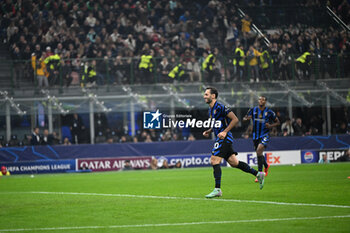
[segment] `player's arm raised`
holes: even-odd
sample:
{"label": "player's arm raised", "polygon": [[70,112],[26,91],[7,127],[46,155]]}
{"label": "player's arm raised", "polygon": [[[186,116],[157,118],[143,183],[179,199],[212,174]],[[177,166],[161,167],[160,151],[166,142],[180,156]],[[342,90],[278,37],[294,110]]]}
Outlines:
{"label": "player's arm raised", "polygon": [[219,133],[218,136],[220,139],[224,139],[229,131],[234,127],[236,126],[239,121],[237,117],[233,112],[229,112],[227,115],[227,117],[231,119],[231,122],[230,123],[225,130]]}

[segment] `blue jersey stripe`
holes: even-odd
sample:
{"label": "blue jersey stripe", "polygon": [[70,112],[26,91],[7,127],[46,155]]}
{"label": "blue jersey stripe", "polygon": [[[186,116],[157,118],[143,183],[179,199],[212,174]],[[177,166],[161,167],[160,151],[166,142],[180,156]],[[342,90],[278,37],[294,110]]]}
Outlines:
{"label": "blue jersey stripe", "polygon": [[276,118],[276,116],[274,112],[270,109],[266,107],[262,112],[258,106],[256,106],[248,112],[247,116],[252,116],[253,124],[253,139],[255,140],[263,137],[269,134],[269,130],[270,129],[266,128],[265,123],[272,123]]}
{"label": "blue jersey stripe", "polygon": [[[223,105],[217,101],[216,102],[213,107],[214,108],[209,108],[209,116],[211,119],[215,119],[215,121],[219,121],[221,122],[221,126],[217,128],[213,127],[213,131],[216,137],[221,132],[225,130],[230,123],[231,121],[232,120],[228,118],[227,115],[231,110]],[[233,137],[231,132],[228,132],[227,134],[227,138],[229,138],[229,142],[233,142]]]}

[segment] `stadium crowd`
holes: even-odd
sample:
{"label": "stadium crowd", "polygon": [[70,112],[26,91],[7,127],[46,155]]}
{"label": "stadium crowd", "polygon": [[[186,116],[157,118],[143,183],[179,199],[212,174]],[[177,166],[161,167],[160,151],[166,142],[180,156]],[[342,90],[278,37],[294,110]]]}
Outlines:
{"label": "stadium crowd", "polygon": [[[271,79],[291,79],[293,74],[292,70],[297,67],[295,77],[302,79],[309,79],[315,67],[319,69],[321,77],[345,76],[349,74],[349,36],[347,32],[331,28],[317,28],[299,23],[281,28],[269,28],[265,32],[266,38],[272,43],[267,46],[263,38],[251,30],[253,20],[247,15],[241,19],[234,1],[185,1],[137,1],[133,0],[115,1],[108,0],[88,1],[71,0],[67,1],[40,1],[30,0],[16,1],[6,0],[1,3],[1,36],[8,45],[13,59],[31,61],[26,63],[18,62],[15,70],[23,70],[27,72],[16,72],[17,78],[35,79],[36,84],[45,86],[57,84],[61,72],[66,85],[84,83],[96,85],[138,82],[144,83],[182,81],[199,81],[210,82],[222,80],[225,76],[224,67],[229,67],[229,80],[238,79],[244,81],[257,81]],[[270,1],[241,1],[241,5],[256,6],[274,4]],[[321,1],[296,1],[303,6],[321,6]],[[343,16],[349,4],[343,1],[336,8]]]}
{"label": "stadium crowd", "polygon": [[[72,0],[62,1],[22,0],[16,1],[6,0],[1,2],[0,37],[8,46],[14,60],[22,60],[27,62],[15,62],[15,78],[31,79],[40,86],[58,85],[61,74],[66,86],[82,84],[88,86],[110,84],[168,82],[191,82],[195,81],[210,82],[222,81],[228,72],[228,81],[238,80],[256,82],[272,79],[289,80],[293,78],[304,79],[311,79],[317,69],[321,78],[344,77],[350,75],[349,33],[332,27],[315,27],[300,23],[282,27],[268,28],[263,31],[270,44],[266,45],[263,38],[252,31],[254,15],[241,17],[238,11],[238,5],[247,6],[256,6],[273,5],[273,1],[215,1],[172,0],[146,1],[126,0],[120,1],[104,0],[92,1]],[[113,130],[103,125],[106,130],[96,130],[96,141],[101,142],[141,142],[200,139],[200,134],[183,133],[176,130],[159,133],[152,131],[140,131],[135,138],[128,135],[128,130],[120,129]],[[275,136],[306,135],[322,134],[322,120],[320,116],[304,120],[298,117],[294,119],[283,118],[282,127],[271,131]],[[349,22],[349,3],[345,1],[332,1],[329,6],[338,13],[345,22]],[[74,123],[71,128],[73,143],[89,142],[83,126],[78,130],[74,128]],[[293,2],[304,7],[321,7],[326,1],[307,0]],[[338,120],[337,133],[348,133],[349,118]],[[240,130],[243,134],[238,137],[250,137],[249,127]],[[280,1],[280,4],[289,4],[291,1]],[[68,139],[64,139],[66,144],[70,143]],[[296,73],[292,72],[296,66]]]}

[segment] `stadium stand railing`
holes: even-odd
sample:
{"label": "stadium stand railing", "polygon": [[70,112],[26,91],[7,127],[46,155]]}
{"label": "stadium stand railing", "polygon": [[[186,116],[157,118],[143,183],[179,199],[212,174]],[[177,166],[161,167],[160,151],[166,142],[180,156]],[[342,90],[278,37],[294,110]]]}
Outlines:
{"label": "stadium stand railing", "polygon": [[[91,59],[79,59],[63,60],[60,66],[55,70],[58,72],[48,78],[50,88],[63,88],[71,86],[83,86],[87,84],[88,79],[87,68],[93,63],[97,63],[92,67],[96,74],[96,79],[94,85],[99,86],[130,85],[136,84],[177,83],[187,83],[201,81],[208,84],[206,71],[202,69],[203,57],[194,57],[194,63],[191,62],[191,57],[185,58],[168,58],[170,62],[165,74],[162,74],[162,70],[160,67],[161,57],[154,57],[152,64],[153,68],[146,80],[141,78],[143,75],[138,67],[140,62],[139,58],[120,58],[121,63],[116,64],[114,58],[108,59],[99,58]],[[290,53],[284,74],[280,64],[280,60],[277,55],[271,55],[268,68],[263,71],[260,60],[258,66],[259,72],[257,75],[260,81],[274,81],[289,80],[294,81],[348,78],[350,74],[350,54],[342,54],[312,55],[307,64],[298,66],[296,60],[299,56]],[[38,87],[38,82],[30,61],[20,60],[2,60],[0,63],[10,71],[7,76],[2,75],[0,82],[3,89],[32,89]],[[233,65],[234,56],[218,56],[216,65],[215,82],[227,82],[238,81],[237,67]],[[249,63],[249,58],[245,57],[244,75],[239,81],[247,82],[256,81],[252,79],[254,74],[253,68]],[[185,76],[172,78],[167,75],[174,67],[182,62]]]}

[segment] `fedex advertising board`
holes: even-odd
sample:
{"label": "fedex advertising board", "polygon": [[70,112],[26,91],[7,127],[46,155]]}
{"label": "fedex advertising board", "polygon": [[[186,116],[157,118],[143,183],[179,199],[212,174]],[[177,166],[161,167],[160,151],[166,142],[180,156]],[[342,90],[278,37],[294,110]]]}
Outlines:
{"label": "fedex advertising board", "polygon": [[[267,163],[273,165],[279,165],[296,164],[300,164],[301,162],[300,154],[300,150],[294,150],[290,151],[268,151],[264,152],[264,155]],[[242,152],[237,155],[238,160],[248,163],[251,167],[257,165],[257,157],[255,152]]]}

